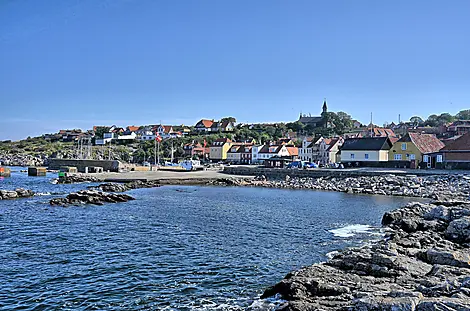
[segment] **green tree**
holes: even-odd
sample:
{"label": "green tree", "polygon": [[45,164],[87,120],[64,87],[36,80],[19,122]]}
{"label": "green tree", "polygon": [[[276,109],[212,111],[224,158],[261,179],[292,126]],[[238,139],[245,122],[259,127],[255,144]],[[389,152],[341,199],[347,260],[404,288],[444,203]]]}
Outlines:
{"label": "green tree", "polygon": [[466,109],[468,110],[462,110],[458,113],[457,114],[455,117],[457,120],[470,120],[470,109]]}
{"label": "green tree", "polygon": [[95,131],[95,136],[99,138],[103,138],[104,133],[110,132],[109,131],[110,127],[106,127],[104,126],[102,127],[97,127]]}
{"label": "green tree", "polygon": [[420,117],[418,116],[414,116],[410,118],[410,122],[415,126],[422,126],[424,124],[424,120]]}
{"label": "green tree", "polygon": [[340,111],[336,113],[339,122],[340,121],[341,122],[341,126],[346,129],[346,128],[350,128],[353,126],[352,117],[348,114],[342,111]]}
{"label": "green tree", "polygon": [[228,121],[231,122],[236,123],[236,118],[234,117],[225,117],[221,119],[220,122]]}
{"label": "green tree", "polygon": [[435,114],[433,114],[429,116],[428,117],[424,124],[427,126],[435,127],[439,125],[438,118],[439,117]]}
{"label": "green tree", "polygon": [[448,113],[443,113],[437,117],[438,125],[444,125],[448,123],[453,122],[455,120],[454,116]]}

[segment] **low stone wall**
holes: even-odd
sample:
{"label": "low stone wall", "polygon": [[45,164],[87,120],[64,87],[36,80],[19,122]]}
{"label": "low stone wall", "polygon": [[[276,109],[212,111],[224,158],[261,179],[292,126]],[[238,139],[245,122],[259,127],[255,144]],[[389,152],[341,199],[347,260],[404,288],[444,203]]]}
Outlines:
{"label": "low stone wall", "polygon": [[49,166],[47,167],[52,170],[58,170],[62,167],[76,167],[79,172],[85,172],[85,167],[102,167],[104,171],[118,172],[121,165],[119,161],[113,160],[88,160],[66,159],[59,159],[51,158],[48,162]]}
{"label": "low stone wall", "polygon": [[[288,169],[281,169],[257,167],[242,167],[238,166],[236,167],[224,167],[223,173],[234,175],[257,176],[263,175],[272,179],[283,179],[288,175],[291,177],[308,178],[331,177],[348,177],[371,176],[381,176],[390,174],[390,171],[365,170],[347,169],[318,169],[310,170]],[[427,171],[413,170],[413,172],[393,172],[394,175],[408,175],[427,176],[432,175],[432,171]]]}

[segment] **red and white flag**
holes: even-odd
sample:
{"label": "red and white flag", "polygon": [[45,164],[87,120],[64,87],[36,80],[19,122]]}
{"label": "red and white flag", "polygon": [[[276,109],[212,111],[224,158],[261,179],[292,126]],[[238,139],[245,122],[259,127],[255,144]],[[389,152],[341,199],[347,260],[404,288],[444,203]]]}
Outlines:
{"label": "red and white flag", "polygon": [[162,137],[157,133],[155,137],[155,140],[160,143],[162,141]]}

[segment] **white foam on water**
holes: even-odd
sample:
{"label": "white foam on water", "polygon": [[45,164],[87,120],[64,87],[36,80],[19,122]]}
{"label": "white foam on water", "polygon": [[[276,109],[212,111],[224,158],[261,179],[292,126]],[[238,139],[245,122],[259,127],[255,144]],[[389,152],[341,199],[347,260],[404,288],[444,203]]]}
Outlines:
{"label": "white foam on water", "polygon": [[356,224],[352,225],[350,225],[343,227],[335,229],[329,230],[329,232],[333,233],[334,236],[339,237],[345,237],[343,238],[351,237],[359,233],[359,234],[364,233],[372,234],[374,232],[371,232],[374,228],[368,225]]}
{"label": "white foam on water", "polygon": [[33,194],[36,196],[48,196],[53,195],[49,192],[46,192],[42,193],[41,192]]}

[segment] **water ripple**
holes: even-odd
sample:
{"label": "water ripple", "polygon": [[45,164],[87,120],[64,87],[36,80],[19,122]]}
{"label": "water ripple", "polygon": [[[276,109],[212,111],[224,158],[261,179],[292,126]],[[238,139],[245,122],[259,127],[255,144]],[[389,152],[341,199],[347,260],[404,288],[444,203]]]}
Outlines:
{"label": "water ripple", "polygon": [[379,226],[382,213],[393,208],[408,199],[350,195],[339,193],[247,188],[164,187],[152,189],[137,189],[130,192],[137,200],[122,204],[61,208],[48,206],[47,199],[81,189],[89,185],[53,185],[49,181],[53,176],[34,178],[14,172],[12,178],[2,180],[1,189],[12,189],[22,186],[44,194],[22,200],[0,201],[0,310],[7,310],[224,310],[245,310],[254,311],[271,310],[279,303],[279,299],[263,300],[257,299],[265,288],[280,280],[288,271],[326,259],[327,253],[374,238],[374,230],[355,230],[355,234],[338,234],[356,224]]}

